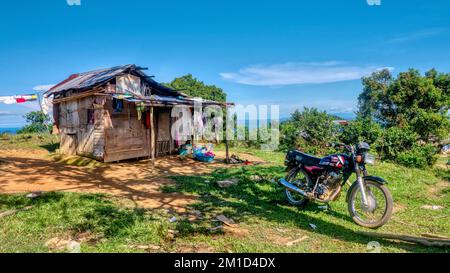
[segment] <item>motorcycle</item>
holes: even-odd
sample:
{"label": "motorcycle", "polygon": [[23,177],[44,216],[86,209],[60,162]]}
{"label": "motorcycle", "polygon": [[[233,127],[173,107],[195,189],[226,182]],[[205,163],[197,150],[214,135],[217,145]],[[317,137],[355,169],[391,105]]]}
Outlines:
{"label": "motorcycle", "polygon": [[361,226],[369,228],[378,228],[387,223],[391,216],[393,208],[393,199],[391,194],[387,187],[387,182],[382,178],[375,176],[370,176],[366,168],[366,164],[374,164],[376,158],[369,153],[371,147],[366,143],[363,142],[357,145],[348,145],[341,143],[333,144],[332,146],[345,149],[346,153],[330,155],[324,158],[320,158],[298,151],[292,151],[288,152],[285,162],[288,174],[285,178],[278,181],[285,189],[285,195],[287,200],[290,204],[298,207],[302,207],[310,201],[314,201],[327,204],[338,199],[344,186],[352,174],[356,173],[356,180],[350,187],[347,193],[346,201],[348,204],[348,210],[354,222]]}

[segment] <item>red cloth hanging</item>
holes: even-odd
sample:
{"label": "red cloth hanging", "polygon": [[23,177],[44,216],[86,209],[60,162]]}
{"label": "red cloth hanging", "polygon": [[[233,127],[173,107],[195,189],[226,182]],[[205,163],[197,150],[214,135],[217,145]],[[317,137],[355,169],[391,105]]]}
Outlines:
{"label": "red cloth hanging", "polygon": [[146,128],[149,129],[150,129],[151,125],[150,115],[150,111],[146,111]]}
{"label": "red cloth hanging", "polygon": [[26,101],[26,99],[24,98],[16,98],[16,102],[19,103],[25,103]]}

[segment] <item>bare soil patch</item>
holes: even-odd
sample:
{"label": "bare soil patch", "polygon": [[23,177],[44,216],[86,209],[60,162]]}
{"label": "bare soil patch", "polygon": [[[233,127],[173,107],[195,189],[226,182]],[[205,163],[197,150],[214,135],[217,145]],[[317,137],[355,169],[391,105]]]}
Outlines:
{"label": "bare soil patch", "polygon": [[[219,153],[215,162],[211,163],[198,162],[191,159],[181,160],[175,156],[161,158],[154,161],[149,160],[139,161],[131,161],[115,164],[107,164],[94,168],[88,168],[55,162],[48,156],[48,152],[41,150],[25,150],[16,149],[12,150],[0,150],[0,193],[6,194],[36,192],[55,192],[55,191],[110,194],[131,200],[136,207],[150,208],[155,209],[159,208],[172,209],[178,211],[185,211],[186,206],[196,201],[198,196],[175,193],[164,193],[159,190],[163,186],[172,185],[176,182],[169,178],[172,175],[195,175],[208,174],[217,168],[228,167],[223,162],[223,155]],[[264,162],[262,160],[252,157],[260,162]],[[247,159],[247,154],[241,156]]]}

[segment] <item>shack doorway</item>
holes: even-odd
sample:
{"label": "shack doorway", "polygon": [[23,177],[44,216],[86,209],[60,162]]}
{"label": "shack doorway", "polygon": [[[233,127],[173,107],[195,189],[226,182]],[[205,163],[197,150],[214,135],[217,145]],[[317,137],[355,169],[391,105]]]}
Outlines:
{"label": "shack doorway", "polygon": [[66,151],[66,154],[69,155],[77,155],[77,135],[75,134],[68,134],[66,135],[62,135],[65,137],[62,137],[61,142],[61,146],[64,151]]}
{"label": "shack doorway", "polygon": [[170,112],[168,109],[164,109],[158,111],[156,115],[156,126],[157,130],[156,145],[156,156],[158,157],[165,156],[171,154],[172,149],[171,124]]}

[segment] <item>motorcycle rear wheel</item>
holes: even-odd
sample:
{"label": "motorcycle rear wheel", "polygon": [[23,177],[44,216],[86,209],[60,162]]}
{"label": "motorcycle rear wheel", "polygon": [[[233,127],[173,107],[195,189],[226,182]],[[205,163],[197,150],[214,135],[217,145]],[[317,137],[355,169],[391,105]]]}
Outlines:
{"label": "motorcycle rear wheel", "polygon": [[[310,178],[308,174],[303,170],[293,169],[288,174],[285,179],[289,182],[299,187],[299,183],[294,183],[297,181],[301,181],[301,183],[306,183],[307,186],[310,182]],[[284,191],[285,197],[288,203],[292,205],[297,207],[301,207],[305,206],[308,202],[309,200],[305,197],[297,193],[291,191],[287,189]]]}
{"label": "motorcycle rear wheel", "polygon": [[[348,210],[354,222],[363,227],[374,229],[378,228],[386,224],[389,220],[391,216],[393,208],[393,199],[391,193],[385,185],[373,181],[367,180],[365,182],[366,194],[369,200],[369,206],[364,206],[362,202],[360,186],[352,187],[349,197],[348,204]],[[377,211],[377,215],[375,212],[378,208],[382,208]],[[376,192],[379,196],[374,196]]]}

